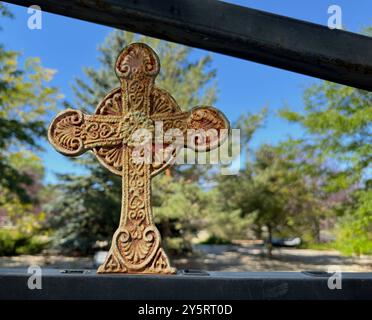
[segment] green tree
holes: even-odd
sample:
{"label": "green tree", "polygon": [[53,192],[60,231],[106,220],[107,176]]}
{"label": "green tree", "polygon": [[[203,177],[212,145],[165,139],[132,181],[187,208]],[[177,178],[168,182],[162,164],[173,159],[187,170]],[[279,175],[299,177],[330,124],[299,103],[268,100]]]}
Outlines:
{"label": "green tree", "polygon": [[372,210],[370,205],[371,195],[371,176],[370,165],[372,158],[372,93],[357,89],[325,81],[312,86],[306,90],[304,95],[305,107],[304,112],[296,112],[289,109],[283,109],[281,115],[289,121],[302,125],[307,133],[306,143],[310,149],[321,157],[330,169],[326,179],[325,192],[346,192],[348,196],[343,203],[335,208],[334,214],[341,214],[337,235],[339,247],[346,253],[367,253],[372,252]]}
{"label": "green tree", "polygon": [[212,199],[209,193],[203,190],[198,183],[190,181],[186,181],[182,178],[177,180],[170,176],[164,175],[157,180],[156,186],[153,190],[153,197],[152,201],[156,224],[158,225],[167,247],[173,253],[184,253],[192,251],[192,240],[200,230],[208,225],[208,219],[212,214],[213,211],[210,205]]}
{"label": "green tree", "polygon": [[299,204],[293,200],[299,200],[299,195],[292,194],[294,191],[299,192],[303,187],[293,164],[280,157],[276,148],[268,145],[263,145],[256,151],[254,163],[244,168],[238,176],[230,178],[228,183],[222,182],[219,186],[221,191],[221,195],[228,200],[226,209],[240,209],[243,216],[253,215],[253,228],[258,238],[262,238],[262,232],[265,228],[267,235],[268,251],[268,255],[271,256],[271,244],[274,233],[279,234],[284,231],[283,229],[290,226],[291,213],[290,210],[294,210]]}
{"label": "green tree", "polygon": [[[6,225],[10,228],[0,228],[0,254],[31,253],[39,252],[45,243],[40,242],[35,233],[40,230],[45,216],[41,207],[43,186],[42,181],[44,170],[41,160],[37,155],[37,151],[41,150],[40,141],[46,137],[46,123],[49,116],[48,112],[56,108],[56,104],[60,96],[55,88],[51,87],[49,83],[52,79],[54,71],[43,67],[38,58],[29,58],[25,60],[24,66],[20,66],[19,62],[20,54],[14,51],[6,50],[4,45],[0,44],[0,227]],[[11,12],[0,2],[0,16],[12,17]]]}
{"label": "green tree", "polygon": [[42,213],[42,205],[41,200],[43,189],[42,180],[44,176],[44,168],[41,159],[35,154],[29,151],[24,150],[12,153],[9,158],[15,170],[29,176],[31,183],[22,187],[32,200],[32,202],[28,203],[21,202],[16,194],[13,194],[10,190],[3,188],[1,189],[0,198],[2,205],[0,208],[0,220],[3,220],[0,226],[3,224],[16,227],[23,231],[24,233],[31,234],[33,230],[31,221],[36,222],[34,218]]}
{"label": "green tree", "polygon": [[[159,55],[162,67],[155,84],[171,93],[184,110],[197,105],[212,105],[216,96],[215,70],[210,68],[211,59],[210,55],[191,58],[191,48],[123,31],[113,31],[99,48],[100,68],[86,68],[85,71],[88,81],[77,79],[74,89],[77,98],[73,106],[91,113],[95,108],[98,102],[112,89],[118,86],[119,82],[114,73],[114,66],[118,53],[127,45],[133,42],[144,42],[152,47]],[[120,177],[116,177],[99,165],[93,157],[86,156],[81,160],[76,160],[88,170],[89,174],[82,176],[74,176],[70,175],[60,176],[60,196],[50,208],[51,225],[57,230],[55,234],[55,243],[58,247],[69,251],[73,250],[83,253],[89,253],[94,247],[96,240],[110,241],[119,219],[120,209],[121,188]],[[160,175],[153,180],[155,196],[154,201],[156,222],[161,230],[167,235],[168,240],[165,244],[174,249],[179,243],[178,250],[189,249],[189,237],[194,231],[194,224],[187,217],[193,217],[196,210],[188,210],[194,206],[203,207],[200,203],[204,191],[195,183],[204,172],[204,168],[185,168],[172,169],[168,176]],[[177,202],[178,209],[173,208],[172,200]],[[178,173],[182,169],[184,180]],[[156,192],[161,189],[165,192]]]}
{"label": "green tree", "polygon": [[[268,255],[271,256],[271,243],[274,235],[283,236],[303,234],[302,226],[311,227],[312,231],[311,238],[317,238],[319,233],[319,218],[326,213],[321,200],[323,196],[320,192],[320,182],[312,177],[322,176],[320,164],[312,159],[306,147],[298,141],[289,140],[276,146],[262,145],[255,151],[246,152],[245,164],[237,176],[220,176],[218,186],[222,210],[226,212],[233,212],[240,209],[240,215],[250,221],[252,229],[258,238],[262,238],[263,229],[267,232]],[[243,115],[237,122],[241,130],[242,139],[245,143],[246,150],[253,133],[263,124],[267,112],[265,108],[257,115]]]}
{"label": "green tree", "polygon": [[[59,97],[56,89],[48,85],[55,71],[42,67],[39,58],[27,58],[24,67],[20,67],[18,61],[20,54],[14,51],[6,50],[2,44],[0,45],[0,157],[0,191],[3,201],[9,200],[4,195],[12,196],[16,194],[21,202],[30,202],[31,200],[24,186],[32,184],[32,177],[20,169],[15,167],[12,162],[12,156],[26,148],[32,150],[40,149],[39,139],[46,136],[46,121],[48,117],[48,111],[54,108]],[[4,16],[11,16],[11,14],[2,3],[0,6],[0,14]],[[0,202],[1,206],[5,202]]]}
{"label": "green tree", "polygon": [[35,150],[40,149],[39,138],[46,138],[46,122],[48,111],[54,107],[58,98],[56,89],[46,86],[46,83],[50,81],[54,73],[52,70],[43,68],[38,59],[27,59],[24,70],[19,69],[17,61],[18,57],[18,53],[11,51],[7,51],[2,47],[0,47],[0,147],[1,151],[0,160],[0,187],[8,189],[10,192],[18,195],[21,201],[30,201],[30,199],[25,191],[24,185],[32,182],[27,174],[14,168],[10,160],[11,155],[23,148],[27,148]]}
{"label": "green tree", "polygon": [[0,200],[2,204],[0,208],[0,255],[31,254],[39,253],[46,245],[48,239],[43,229],[45,218],[45,213],[42,208],[42,204],[47,198],[42,181],[44,170],[41,159],[32,152],[23,150],[10,155],[9,158],[14,168],[20,172],[29,176],[32,182],[24,187],[28,195],[32,198],[32,202],[28,203],[21,202],[17,196],[6,189],[2,188],[0,195]]}

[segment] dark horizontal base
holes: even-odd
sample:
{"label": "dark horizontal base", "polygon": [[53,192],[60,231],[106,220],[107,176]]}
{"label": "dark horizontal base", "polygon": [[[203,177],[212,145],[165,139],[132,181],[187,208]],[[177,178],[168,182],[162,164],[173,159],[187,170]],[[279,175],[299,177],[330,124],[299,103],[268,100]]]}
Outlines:
{"label": "dark horizontal base", "polygon": [[0,269],[0,299],[37,299],[104,300],[108,299],[113,300],[121,299],[136,300],[162,299],[167,300],[227,300],[247,299],[252,300],[349,300],[372,299],[372,273],[342,273],[342,289],[328,289],[328,281],[330,274],[322,273],[280,272],[210,272],[206,273],[182,272],[176,275],[165,276],[143,275],[97,275],[95,270],[76,271],[71,273],[53,269],[42,269],[42,289],[28,289],[28,280],[31,275],[24,269]]}

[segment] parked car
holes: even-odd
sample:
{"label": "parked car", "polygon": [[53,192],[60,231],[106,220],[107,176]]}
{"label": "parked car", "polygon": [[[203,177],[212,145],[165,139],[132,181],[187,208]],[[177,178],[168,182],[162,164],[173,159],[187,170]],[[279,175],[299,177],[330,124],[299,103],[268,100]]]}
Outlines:
{"label": "parked car", "polygon": [[281,238],[283,239],[277,238],[273,238],[271,242],[273,247],[296,247],[300,246],[302,241],[300,237],[295,237],[293,238]]}

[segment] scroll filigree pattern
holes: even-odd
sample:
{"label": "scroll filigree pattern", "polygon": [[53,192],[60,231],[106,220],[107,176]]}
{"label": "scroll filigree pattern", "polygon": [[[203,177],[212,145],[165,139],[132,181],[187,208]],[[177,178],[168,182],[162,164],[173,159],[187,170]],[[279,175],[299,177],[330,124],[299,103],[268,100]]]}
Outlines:
{"label": "scroll filigree pattern", "polygon": [[176,114],[182,112],[182,111],[175,100],[169,93],[162,89],[155,87],[154,88],[151,93],[150,100],[151,98],[151,115],[154,116],[161,117],[159,116],[165,117],[169,116],[171,114]]}
{"label": "scroll filigree pattern", "polygon": [[79,155],[85,151],[96,146],[115,146],[121,143],[120,124],[120,119],[116,117],[105,117],[104,119],[99,116],[92,116],[84,115],[82,112],[74,110],[67,110],[64,112],[60,113],[52,123],[49,130],[49,139],[57,149],[57,150],[66,155],[75,156]]}
{"label": "scroll filigree pattern", "polygon": [[205,134],[205,138],[200,140],[196,137],[194,145],[190,146],[196,150],[200,150],[207,151],[215,148],[219,146],[226,139],[228,134],[229,124],[227,120],[223,114],[218,110],[208,106],[201,106],[193,109],[187,121],[187,129],[193,129],[190,133],[192,138],[193,131],[197,134],[198,131],[202,129]]}
{"label": "scroll filigree pattern", "polygon": [[120,87],[111,91],[98,105],[95,112],[96,114],[103,115],[120,116],[124,115],[124,113],[122,101],[122,96],[121,89]]}

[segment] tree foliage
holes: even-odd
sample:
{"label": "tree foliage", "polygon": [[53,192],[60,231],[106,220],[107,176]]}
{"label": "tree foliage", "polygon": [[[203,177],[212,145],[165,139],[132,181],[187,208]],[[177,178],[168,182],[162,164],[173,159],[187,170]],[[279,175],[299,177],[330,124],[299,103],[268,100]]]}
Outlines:
{"label": "tree foliage", "polygon": [[324,159],[329,170],[327,176],[325,190],[329,192],[347,192],[349,201],[344,201],[340,211],[335,214],[341,214],[337,236],[339,248],[347,253],[367,253],[372,252],[372,219],[371,194],[371,175],[370,166],[372,159],[372,93],[357,89],[329,82],[322,82],[307,89],[305,93],[305,107],[304,114],[286,109],[281,112],[282,116],[292,122],[299,123],[304,127],[308,135],[307,146]]}
{"label": "tree foliage", "polygon": [[[51,87],[49,83],[52,79],[54,71],[43,67],[38,57],[25,59],[24,65],[20,65],[20,54],[14,51],[8,50],[0,43],[0,228],[0,254],[38,253],[45,245],[45,241],[41,241],[36,233],[40,232],[45,216],[41,206],[44,199],[42,181],[44,173],[43,165],[40,158],[36,152],[41,149],[40,142],[46,135],[46,123],[50,111],[54,111],[59,95],[56,88]],[[0,2],[0,15],[4,17],[12,17],[11,12]]]}
{"label": "tree foliage", "polygon": [[25,190],[24,186],[33,182],[30,176],[23,171],[14,167],[11,160],[12,155],[24,148],[34,150],[40,147],[39,139],[46,137],[46,121],[48,112],[54,108],[58,99],[57,90],[47,85],[52,78],[55,71],[41,67],[39,59],[27,59],[23,70],[18,64],[19,54],[13,51],[9,51],[0,46],[0,148],[2,151],[0,157],[0,187],[10,191],[10,194],[17,194],[21,202],[30,202],[31,199]]}

